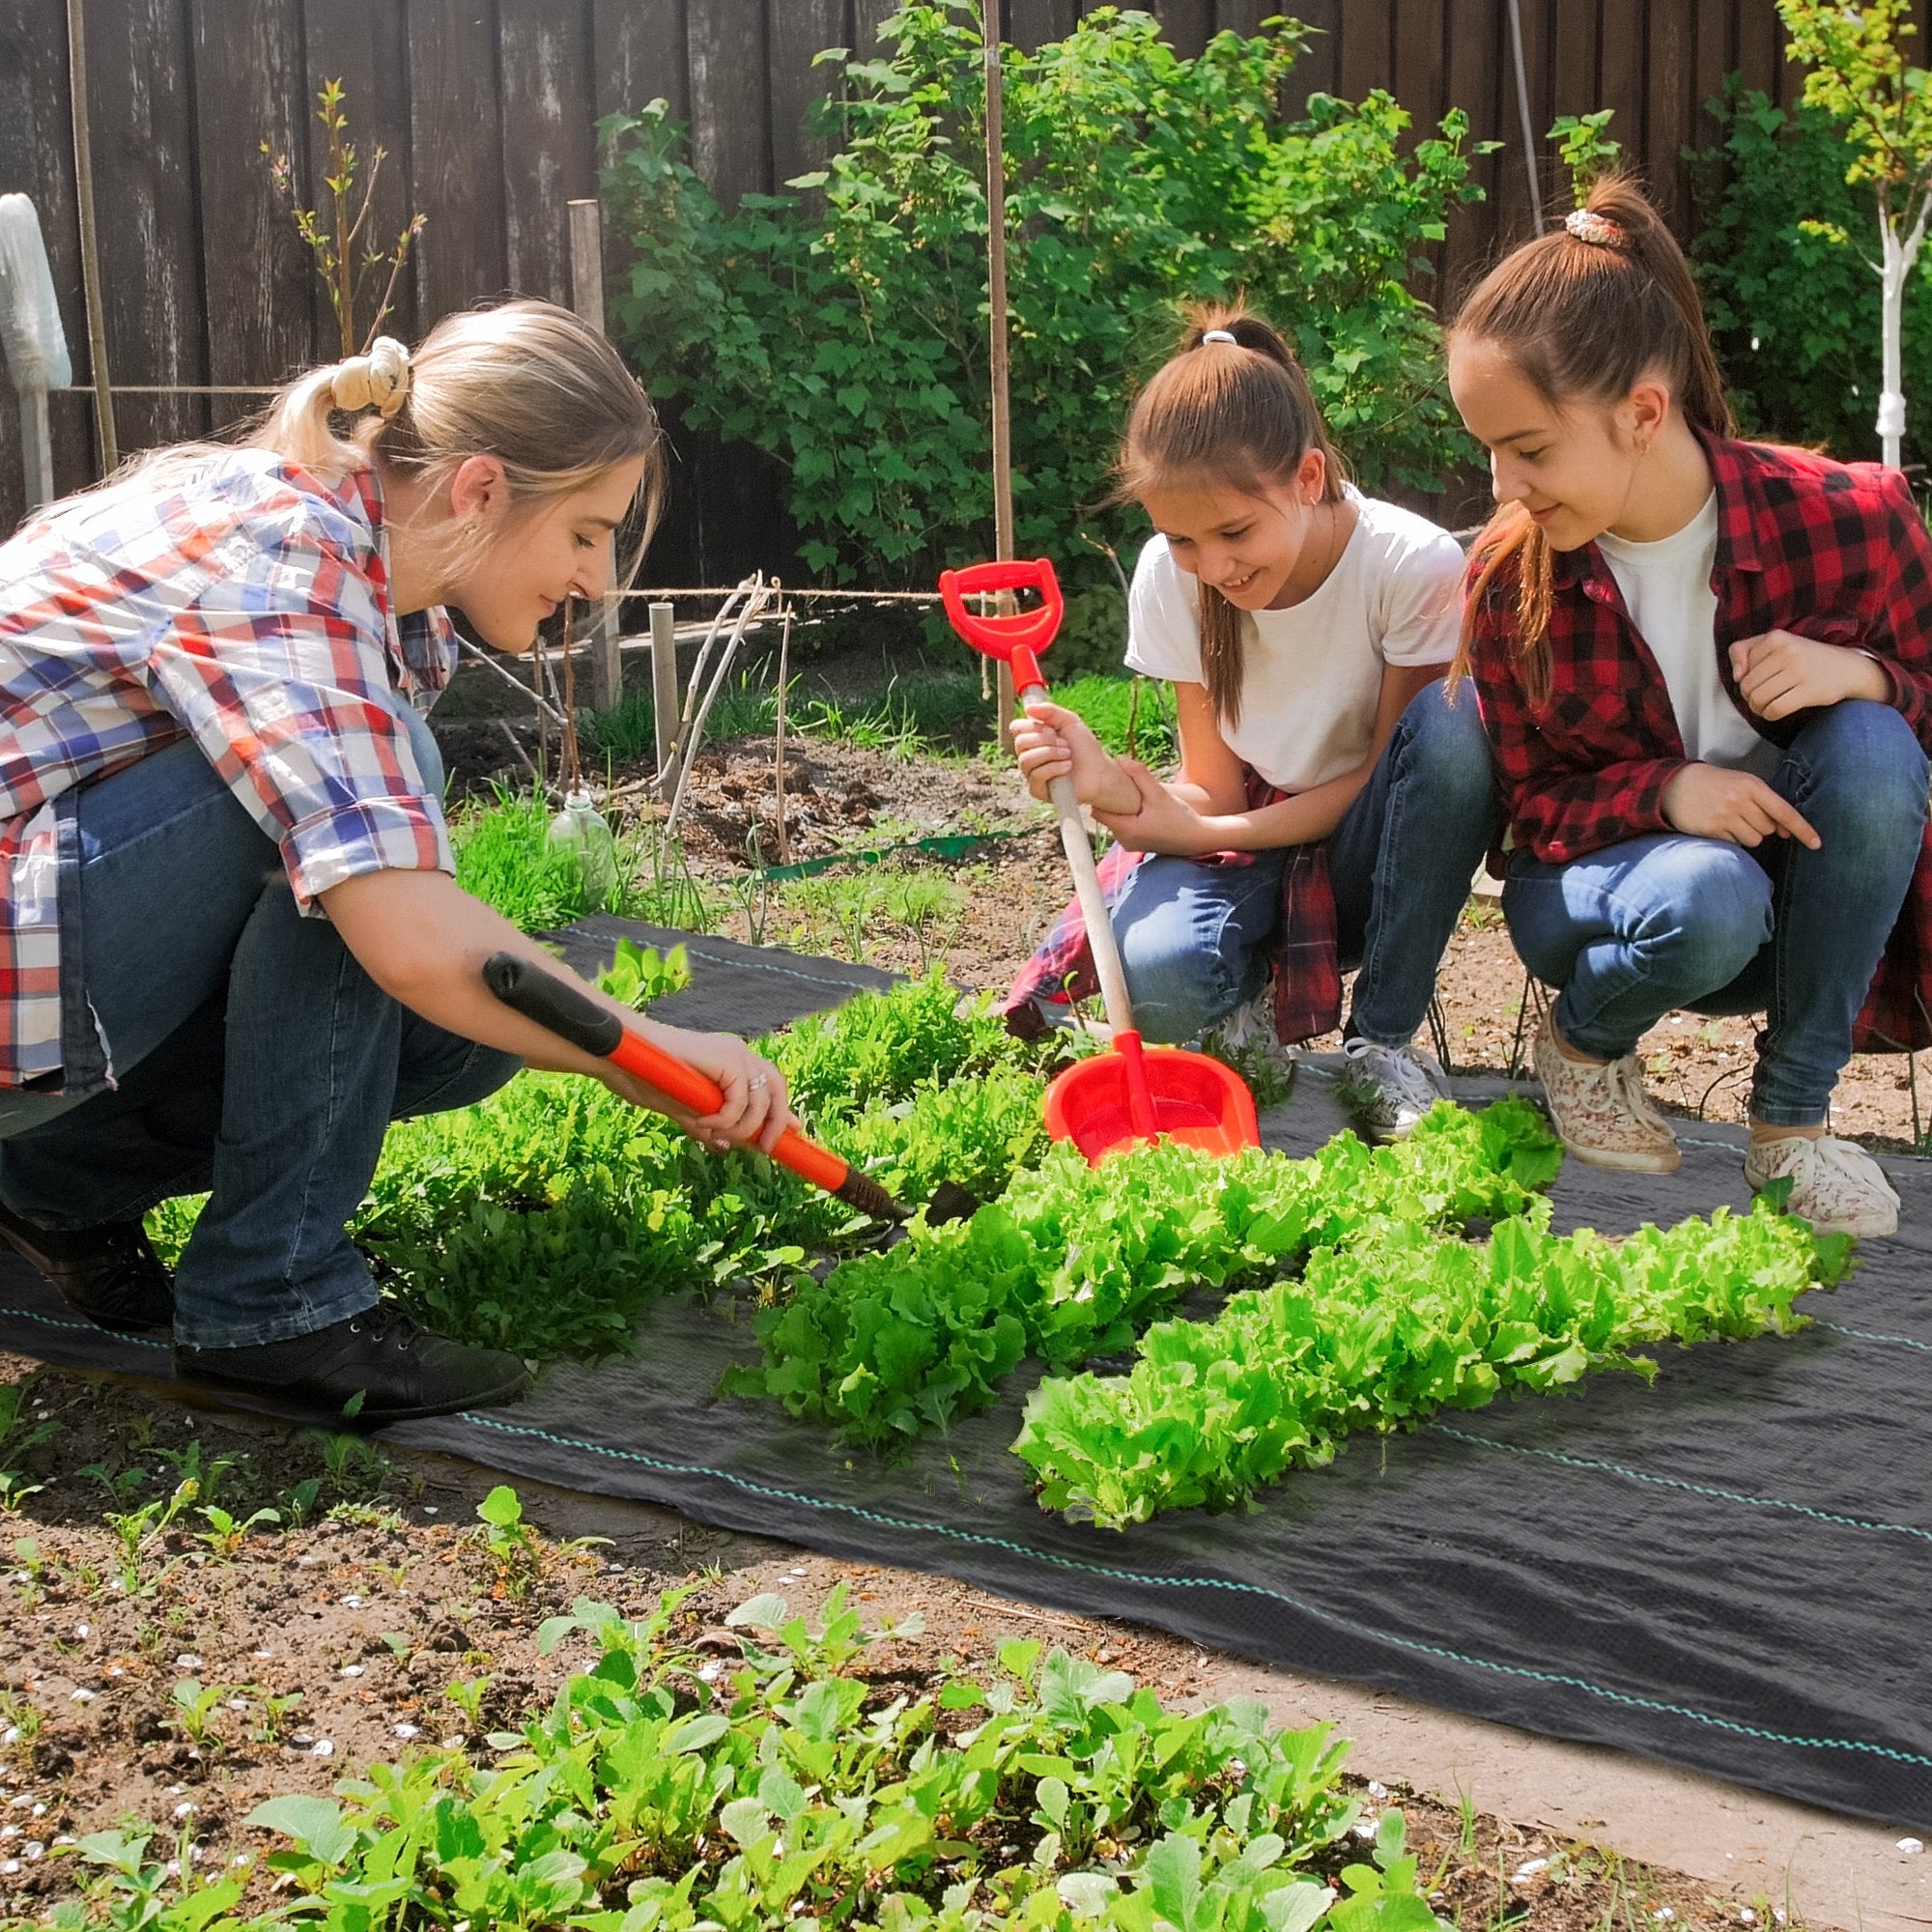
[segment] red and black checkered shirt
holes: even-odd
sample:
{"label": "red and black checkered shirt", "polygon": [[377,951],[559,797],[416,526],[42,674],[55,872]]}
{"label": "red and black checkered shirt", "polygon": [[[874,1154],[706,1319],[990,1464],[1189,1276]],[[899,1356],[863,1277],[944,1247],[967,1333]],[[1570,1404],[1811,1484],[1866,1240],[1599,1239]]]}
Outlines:
{"label": "red and black checkered shirt", "polygon": [[[1869,652],[1889,674],[1892,702],[1932,753],[1932,540],[1902,474],[1871,464],[1845,465],[1804,451],[1706,437],[1719,504],[1714,647],[1724,688],[1761,736],[1785,746],[1805,721],[1803,713],[1773,723],[1755,716],[1740,697],[1728,647],[1775,629]],[[1514,842],[1546,861],[1563,863],[1635,837],[1669,831],[1661,804],[1666,782],[1688,762],[1663,676],[1634,626],[1597,544],[1554,554],[1548,693],[1535,699],[1525,692],[1514,644],[1517,582],[1514,560],[1499,569],[1473,615],[1472,674],[1510,809]],[[1928,827],[1908,896],[1854,1033],[1860,1051],[1932,1044],[1932,827]]]}

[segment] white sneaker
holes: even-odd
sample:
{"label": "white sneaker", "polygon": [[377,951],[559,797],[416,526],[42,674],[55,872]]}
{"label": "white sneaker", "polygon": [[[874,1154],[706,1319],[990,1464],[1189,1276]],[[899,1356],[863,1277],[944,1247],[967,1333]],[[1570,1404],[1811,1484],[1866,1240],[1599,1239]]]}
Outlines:
{"label": "white sneaker", "polygon": [[1388,1047],[1355,1037],[1344,1040],[1344,1053],[1349,1065],[1336,1090],[1350,1106],[1365,1138],[1384,1144],[1406,1138],[1439,1100],[1448,1097],[1444,1072],[1434,1059],[1406,1047]]}
{"label": "white sneaker", "polygon": [[1260,990],[1216,1023],[1203,1030],[1203,1041],[1212,1040],[1224,1054],[1234,1056],[1238,1070],[1256,1070],[1287,1086],[1293,1080],[1294,1062],[1293,1051],[1281,1042],[1275,1029],[1272,981],[1264,981]]}
{"label": "white sneaker", "polygon": [[1841,1233],[1863,1238],[1892,1236],[1897,1230],[1900,1200],[1874,1158],[1857,1144],[1828,1134],[1814,1139],[1797,1134],[1753,1141],[1747,1151],[1743,1170],[1754,1194],[1774,1180],[1789,1178],[1793,1182],[1784,1210],[1808,1222],[1819,1234]]}
{"label": "white sneaker", "polygon": [[1641,1067],[1634,1053],[1605,1065],[1574,1060],[1557,1045],[1552,1023],[1547,1017],[1533,1046],[1533,1066],[1544,1087],[1547,1111],[1567,1151],[1584,1163],[1620,1171],[1673,1173],[1682,1158],[1671,1126],[1643,1093]]}

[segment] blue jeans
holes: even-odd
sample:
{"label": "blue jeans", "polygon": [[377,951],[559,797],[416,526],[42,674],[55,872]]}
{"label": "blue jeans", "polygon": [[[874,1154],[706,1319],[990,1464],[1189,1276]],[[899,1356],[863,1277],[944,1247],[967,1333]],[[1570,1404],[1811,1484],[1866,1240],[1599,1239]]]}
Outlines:
{"label": "blue jeans", "polygon": [[[1489,746],[1469,689],[1450,703],[1440,680],[1425,688],[1406,707],[1370,778],[1326,841],[1343,963],[1360,965],[1347,1032],[1386,1046],[1406,1045],[1426,1014],[1439,960],[1466,901],[1470,881],[1495,832],[1498,815]],[[1137,1024],[1151,1041],[1193,1038],[1261,989],[1268,973],[1268,946],[1281,926],[1284,850],[1258,852],[1247,866],[1212,866],[1185,857],[1156,855],[1135,867],[1113,915]]]}
{"label": "blue jeans", "polygon": [[1553,1011],[1563,1037],[1587,1054],[1608,1060],[1630,1053],[1642,1034],[1673,1009],[1720,1014],[1767,1010],[1749,1111],[1765,1124],[1813,1125],[1826,1120],[1830,1097],[1850,1052],[1853,1027],[1909,888],[1928,818],[1928,762],[1908,724],[1889,705],[1847,699],[1803,725],[1770,781],[1821,836],[1818,852],[1777,837],[1751,850],[1716,839],[1665,833],[1633,839],[1560,866],[1515,854],[1503,897],[1513,942],[1531,972],[1561,990]]}
{"label": "blue jeans", "polygon": [[[341,1321],[375,1303],[375,1284],[344,1227],[365,1195],[390,1120],[471,1103],[497,1089],[521,1063],[423,1022],[375,986],[325,919],[298,916],[278,854],[192,743],[179,743],[82,790],[77,797],[77,866],[64,875],[63,982],[77,970],[119,1084],[83,1096],[0,1092],[0,1202],[33,1224],[61,1229],[129,1220],[168,1196],[213,1190],[175,1274],[176,1340],[192,1347],[222,1348],[289,1339]],[[405,711],[424,776],[440,785],[441,765],[426,724]]]}

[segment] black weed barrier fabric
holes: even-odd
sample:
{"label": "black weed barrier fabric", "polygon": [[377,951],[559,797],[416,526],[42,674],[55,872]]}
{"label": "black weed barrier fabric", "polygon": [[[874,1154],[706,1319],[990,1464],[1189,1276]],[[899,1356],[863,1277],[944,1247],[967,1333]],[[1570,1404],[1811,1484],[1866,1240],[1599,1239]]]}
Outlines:
{"label": "black weed barrier fabric", "polygon": [[[1134,1618],[1252,1659],[1366,1683],[1536,1732],[1619,1747],[1837,1810],[1921,1828],[1932,1826],[1932,1506],[1926,1480],[1932,1417],[1932,1163],[1889,1163],[1907,1204],[1904,1235],[1870,1246],[1848,1283],[1800,1303],[1818,1319],[1802,1336],[1661,1352],[1657,1382],[1602,1375],[1569,1394],[1504,1401],[1396,1437],[1355,1439],[1328,1469],[1292,1475],[1252,1514],[1174,1513],[1120,1534],[1042,1515],[1009,1445],[1034,1370],[1015,1376],[1003,1405],[888,1466],[769,1403],[713,1398],[725,1367],[757,1358],[742,1304],[671,1300],[652,1311],[639,1354],[591,1370],[558,1364],[519,1406],[392,1429],[389,1439],[460,1454],[507,1474],[668,1505],[702,1520],[847,1557],[945,1573],[1017,1598],[1078,1612]],[[1558,1224],[1618,1232],[1746,1201],[1734,1133],[1685,1123],[1685,1162],[1676,1177],[1623,1177],[1569,1166],[1554,1189]],[[164,1374],[167,1357],[75,1324],[23,1270],[0,1277],[2,1347],[78,1365]],[[1341,1125],[1324,1067],[1303,1066],[1293,1099],[1265,1122],[1271,1144],[1307,1152]]]}

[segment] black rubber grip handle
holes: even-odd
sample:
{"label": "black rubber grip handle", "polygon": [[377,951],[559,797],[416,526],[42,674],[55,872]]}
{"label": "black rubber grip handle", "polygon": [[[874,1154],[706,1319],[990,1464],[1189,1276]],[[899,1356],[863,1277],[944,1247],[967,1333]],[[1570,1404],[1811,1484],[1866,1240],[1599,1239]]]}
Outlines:
{"label": "black rubber grip handle", "polygon": [[620,1019],[571,983],[511,952],[495,953],[483,967],[483,977],[491,991],[505,1005],[589,1054],[608,1059],[617,1047],[624,1034]]}

